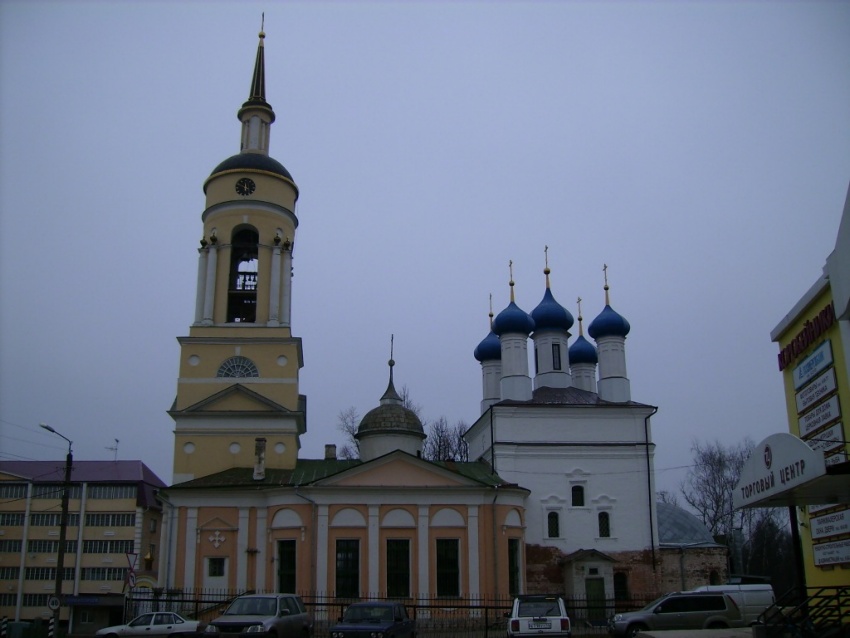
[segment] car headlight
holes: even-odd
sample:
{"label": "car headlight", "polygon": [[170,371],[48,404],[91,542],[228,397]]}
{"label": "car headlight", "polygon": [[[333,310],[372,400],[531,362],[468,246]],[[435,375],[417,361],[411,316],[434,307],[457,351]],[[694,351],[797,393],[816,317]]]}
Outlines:
{"label": "car headlight", "polygon": [[220,631],[218,627],[213,625],[206,625],[208,626],[204,629],[205,633],[219,633],[219,630]]}
{"label": "car headlight", "polygon": [[623,619],[621,614],[615,614],[612,619],[614,622],[618,622],[622,620]]}
{"label": "car headlight", "polygon": [[250,625],[246,630],[247,633],[256,633],[265,632],[265,630],[264,626],[260,625]]}

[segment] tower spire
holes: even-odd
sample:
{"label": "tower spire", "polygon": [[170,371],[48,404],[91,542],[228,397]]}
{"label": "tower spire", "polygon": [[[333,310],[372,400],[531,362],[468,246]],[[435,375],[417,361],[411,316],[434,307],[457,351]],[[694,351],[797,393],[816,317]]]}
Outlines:
{"label": "tower spire", "polygon": [[381,405],[393,404],[402,405],[403,401],[394,388],[393,375],[393,369],[395,362],[393,358],[394,340],[394,334],[391,334],[390,358],[388,362],[389,370],[389,382],[386,390],[380,401]]}
{"label": "tower spire", "polygon": [[268,155],[269,141],[269,127],[275,120],[275,114],[271,106],[266,100],[264,49],[264,15],[263,13],[255,62],[248,99],[242,105],[237,115],[243,126],[241,145],[241,151]]}
{"label": "tower spire", "polygon": [[550,284],[549,275],[551,271],[548,266],[548,245],[544,246],[545,265],[544,272],[546,280],[546,289],[550,289]]}
{"label": "tower spire", "polygon": [[609,294],[609,287],[607,277],[607,264],[603,264],[604,283],[605,301],[605,305],[610,305]]}
{"label": "tower spire", "polygon": [[577,299],[578,314],[579,330],[579,336],[583,336],[583,330],[582,323],[583,319],[581,309],[581,302],[582,300],[580,296]]}

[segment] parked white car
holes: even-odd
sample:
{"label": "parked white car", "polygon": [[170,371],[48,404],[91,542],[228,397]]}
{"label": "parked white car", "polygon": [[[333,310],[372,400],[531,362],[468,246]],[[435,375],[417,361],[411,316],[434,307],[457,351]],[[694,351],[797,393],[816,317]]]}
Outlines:
{"label": "parked white car", "polygon": [[174,612],[153,612],[140,615],[124,625],[112,626],[97,630],[96,635],[111,638],[142,636],[174,636],[182,634],[194,634],[203,630],[203,625],[199,621],[189,620]]}

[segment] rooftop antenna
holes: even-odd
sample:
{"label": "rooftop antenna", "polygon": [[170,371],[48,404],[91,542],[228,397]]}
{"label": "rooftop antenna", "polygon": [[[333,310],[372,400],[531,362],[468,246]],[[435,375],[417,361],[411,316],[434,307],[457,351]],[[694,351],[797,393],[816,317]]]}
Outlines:
{"label": "rooftop antenna", "polygon": [[113,446],[109,446],[104,449],[115,452],[114,453],[114,461],[117,461],[117,456],[119,443],[119,439],[115,438],[117,439],[114,439],[114,444]]}

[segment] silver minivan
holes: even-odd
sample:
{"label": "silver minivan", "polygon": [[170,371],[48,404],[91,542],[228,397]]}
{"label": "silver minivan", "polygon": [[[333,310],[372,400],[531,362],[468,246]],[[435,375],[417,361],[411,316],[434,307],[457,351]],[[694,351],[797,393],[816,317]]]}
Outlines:
{"label": "silver minivan", "polygon": [[692,590],[699,592],[722,592],[730,595],[741,610],[743,619],[745,625],[753,625],[758,623],[759,616],[769,607],[775,603],[775,595],[771,585],[767,584],[726,584],[724,585],[706,585]]}
{"label": "silver minivan", "polygon": [[610,634],[632,638],[642,631],[657,630],[675,630],[744,627],[741,611],[735,602],[728,594],[720,592],[676,592],[664,596],[654,601],[639,611],[616,614],[609,619],[608,628]]}

